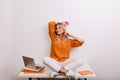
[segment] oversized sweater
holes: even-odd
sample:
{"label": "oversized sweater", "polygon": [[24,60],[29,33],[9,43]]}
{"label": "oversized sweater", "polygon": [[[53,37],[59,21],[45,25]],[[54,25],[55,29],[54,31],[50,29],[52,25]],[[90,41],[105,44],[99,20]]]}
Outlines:
{"label": "oversized sweater", "polygon": [[51,46],[50,57],[60,62],[64,61],[70,57],[70,53],[71,47],[77,47],[82,45],[84,43],[82,42],[81,42],[75,39],[69,39],[65,41],[62,36],[61,36],[59,40],[57,39],[54,32],[55,30],[54,29],[56,22],[54,21],[52,21],[48,23],[49,37],[50,35],[51,41]]}

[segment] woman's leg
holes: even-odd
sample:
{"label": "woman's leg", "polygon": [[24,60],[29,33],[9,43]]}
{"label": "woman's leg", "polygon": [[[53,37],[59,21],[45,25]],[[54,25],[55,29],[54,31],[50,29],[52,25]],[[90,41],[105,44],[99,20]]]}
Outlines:
{"label": "woman's leg", "polygon": [[67,70],[63,67],[61,67],[59,71],[61,73],[65,74],[69,71]]}
{"label": "woman's leg", "polygon": [[76,60],[69,60],[65,61],[66,64],[63,69],[67,72],[63,73],[69,77],[73,78],[77,78],[76,75],[76,73],[72,70],[82,65],[83,64],[82,60],[78,59]]}
{"label": "woman's leg", "polygon": [[83,62],[81,59],[76,59],[78,60],[73,60],[69,62],[69,63],[64,66],[65,69],[67,70],[71,70],[80,66],[84,63]]}
{"label": "woman's leg", "polygon": [[45,57],[43,60],[43,63],[55,71],[58,72],[60,71],[61,67],[57,61],[49,57]]}

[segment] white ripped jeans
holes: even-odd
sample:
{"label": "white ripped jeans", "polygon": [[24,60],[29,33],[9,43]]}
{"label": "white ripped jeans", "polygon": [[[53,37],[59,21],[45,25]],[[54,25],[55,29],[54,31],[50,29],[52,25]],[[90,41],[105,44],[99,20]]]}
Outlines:
{"label": "white ripped jeans", "polygon": [[79,59],[75,60],[71,60],[69,59],[63,62],[59,62],[49,57],[45,57],[43,61],[43,63],[49,67],[50,68],[57,72],[59,72],[59,71],[63,66],[65,69],[66,70],[72,70],[82,65],[83,62],[81,62],[83,61]]}

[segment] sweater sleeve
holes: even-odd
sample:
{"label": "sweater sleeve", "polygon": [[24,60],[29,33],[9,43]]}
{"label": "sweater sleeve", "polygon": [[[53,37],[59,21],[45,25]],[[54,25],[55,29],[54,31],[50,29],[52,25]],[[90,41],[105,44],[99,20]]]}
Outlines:
{"label": "sweater sleeve", "polygon": [[71,39],[71,47],[75,48],[76,47],[82,46],[82,45],[84,42],[79,41],[75,39]]}
{"label": "sweater sleeve", "polygon": [[52,40],[55,36],[54,35],[54,29],[56,22],[54,21],[50,21],[48,24],[49,35]]}

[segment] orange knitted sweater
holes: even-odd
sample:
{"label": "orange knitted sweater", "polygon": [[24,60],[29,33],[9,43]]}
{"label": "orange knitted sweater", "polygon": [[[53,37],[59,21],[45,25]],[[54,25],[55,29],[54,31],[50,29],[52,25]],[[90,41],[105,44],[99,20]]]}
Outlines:
{"label": "orange knitted sweater", "polygon": [[54,29],[56,22],[54,21],[52,21],[48,23],[49,35],[51,39],[51,48],[50,57],[60,62],[64,61],[69,58],[70,54],[70,51],[71,47],[77,47],[82,45],[84,43],[82,42],[81,42],[75,39],[69,39],[65,41],[64,41],[62,36],[61,35],[59,42],[54,33]]}

